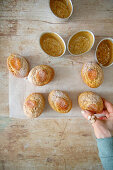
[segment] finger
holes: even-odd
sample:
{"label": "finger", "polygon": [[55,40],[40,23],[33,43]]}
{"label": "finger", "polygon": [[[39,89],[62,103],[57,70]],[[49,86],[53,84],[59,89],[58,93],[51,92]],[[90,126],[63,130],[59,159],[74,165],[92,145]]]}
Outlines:
{"label": "finger", "polygon": [[[102,99],[104,104],[105,99],[103,98]],[[105,103],[103,109],[106,109]]]}
{"label": "finger", "polygon": [[95,114],[96,117],[100,120],[105,120],[109,118],[110,116],[109,112],[106,110],[104,110],[100,113]]}
{"label": "finger", "polygon": [[100,113],[96,113],[95,116],[99,118],[100,117],[106,117],[104,116],[109,117],[110,115],[110,113],[106,110],[104,110]]}
{"label": "finger", "polygon": [[107,119],[106,115],[105,117],[101,117],[97,119],[101,120],[107,120]]}
{"label": "finger", "polygon": [[113,113],[113,107],[112,103],[108,102],[107,100],[103,99],[105,107],[106,107],[109,113]]}
{"label": "finger", "polygon": [[104,114],[106,118],[109,118],[110,117],[110,113],[106,110],[103,110],[102,114]]}
{"label": "finger", "polygon": [[89,111],[85,110],[82,110],[81,112],[84,117],[84,118],[88,120],[88,116],[94,115]]}

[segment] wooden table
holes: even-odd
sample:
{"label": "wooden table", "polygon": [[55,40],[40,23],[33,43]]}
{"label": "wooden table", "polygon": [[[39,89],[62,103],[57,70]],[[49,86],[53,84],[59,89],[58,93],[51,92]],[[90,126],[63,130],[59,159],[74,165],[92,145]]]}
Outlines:
{"label": "wooden table", "polygon": [[[70,18],[68,22],[59,22],[52,14],[49,8],[48,1],[46,0],[1,0],[0,3],[0,28],[0,81],[0,152],[0,170],[16,170],[14,169],[23,170],[31,169],[46,170],[58,170],[62,169],[69,170],[81,169],[92,170],[101,170],[102,166],[98,156],[96,141],[91,127],[84,118],[66,119],[34,120],[22,120],[9,118],[8,97],[8,72],[6,66],[6,58],[11,53],[18,53],[29,58],[37,55],[37,61],[38,59],[40,64],[42,60],[42,56],[45,58],[44,63],[70,65],[83,63],[86,61],[94,60],[94,53],[97,43],[104,37],[113,37],[113,0],[73,0],[74,9],[72,17]],[[78,57],[72,57],[66,52],[65,56],[58,60],[48,59],[39,48],[38,41],[40,34],[45,31],[53,31],[59,34],[67,41],[70,35],[81,29],[89,29],[95,34],[96,38],[95,44],[92,50],[88,54]]]}

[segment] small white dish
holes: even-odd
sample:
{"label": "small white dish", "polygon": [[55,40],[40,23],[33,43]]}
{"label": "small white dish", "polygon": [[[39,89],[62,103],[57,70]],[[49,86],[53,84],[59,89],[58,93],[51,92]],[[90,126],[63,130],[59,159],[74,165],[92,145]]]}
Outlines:
{"label": "small white dish", "polygon": [[71,12],[69,16],[65,18],[58,17],[52,10],[50,5],[50,1],[52,0],[49,0],[49,6],[52,13],[55,17],[61,21],[67,21],[71,16],[73,12],[73,5],[71,0],[68,0],[70,4],[71,8]]}
{"label": "small white dish", "polygon": [[[84,54],[88,52],[92,49],[93,46],[95,41],[95,37],[93,33],[91,31],[87,30],[80,30],[80,31],[75,33],[71,36],[70,37],[67,43],[67,48],[69,53],[74,56],[79,56]],[[85,52],[78,54],[74,54],[70,52],[69,47],[69,43],[73,36],[74,36],[79,33],[81,32],[86,32],[90,33],[93,39],[93,42],[90,49]]]}
{"label": "small white dish", "polygon": [[[61,36],[55,32],[44,32],[40,35],[39,42],[40,46],[42,50],[46,55],[56,58],[58,58],[64,55],[66,51],[66,46],[65,42]],[[50,55],[44,51],[44,50],[41,45],[41,41],[40,43],[41,39],[41,37],[45,34],[55,34],[61,41],[63,45],[64,49],[63,48],[63,53],[59,56],[54,56]]]}
{"label": "small white dish", "polygon": [[111,61],[112,60],[110,64],[106,66],[104,66],[100,63],[98,62],[97,55],[96,55],[99,44],[104,40],[110,40],[113,44],[113,39],[111,38],[105,38],[101,40],[98,44],[95,51],[95,58],[97,63],[102,67],[106,68],[111,66],[112,64],[113,66],[113,55],[112,57]]}

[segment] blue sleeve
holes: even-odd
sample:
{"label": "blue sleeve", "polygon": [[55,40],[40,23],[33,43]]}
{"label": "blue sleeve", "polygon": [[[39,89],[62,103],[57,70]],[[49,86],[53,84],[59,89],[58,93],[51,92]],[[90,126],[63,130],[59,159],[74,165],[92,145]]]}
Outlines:
{"label": "blue sleeve", "polygon": [[97,144],[99,152],[99,156],[101,160],[103,167],[105,170],[113,170],[113,137],[109,137],[111,138],[97,139],[95,140],[97,140]]}

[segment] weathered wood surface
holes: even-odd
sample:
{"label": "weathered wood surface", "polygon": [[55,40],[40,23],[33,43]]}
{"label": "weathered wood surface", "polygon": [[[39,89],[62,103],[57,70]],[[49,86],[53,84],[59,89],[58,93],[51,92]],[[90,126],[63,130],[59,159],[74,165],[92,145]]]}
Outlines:
{"label": "weathered wood surface", "polygon": [[[0,0],[0,170],[18,170],[22,169],[55,170],[64,169],[68,170],[77,169],[84,169],[101,170],[102,168],[98,155],[95,138],[94,137],[93,132],[86,120],[82,118],[55,120],[38,120],[34,121],[28,120],[20,120],[8,118],[9,111],[8,108],[8,72],[6,66],[6,59],[9,54],[15,52],[28,57],[29,60],[36,56],[39,63],[43,62],[47,64],[48,62],[52,64],[69,65],[77,63],[82,63],[86,61],[94,60],[94,54],[95,48],[100,39],[107,37],[113,37],[113,0],[77,0],[73,0],[74,10],[72,17],[70,18],[68,22],[61,22],[56,20],[49,9],[48,0]],[[58,33],[67,41],[70,35],[81,29],[89,29],[95,34],[96,38],[95,44],[91,52],[80,57],[71,57],[68,52],[59,60],[48,60],[47,56],[41,51],[38,42],[40,34],[44,31],[53,31]],[[43,56],[44,61],[42,59]]]}
{"label": "weathered wood surface", "polygon": [[50,170],[51,169],[59,170],[60,169],[65,169],[69,170],[74,169],[101,169],[101,164],[97,155],[97,150],[96,143],[94,138],[93,133],[87,124],[88,122],[80,119],[68,120],[42,120],[36,121],[12,120],[7,118],[3,118],[0,123],[2,127],[0,129],[1,133],[0,146],[0,156],[1,162],[0,164],[1,168],[9,170],[10,169],[39,169],[41,170],[46,169]]}

